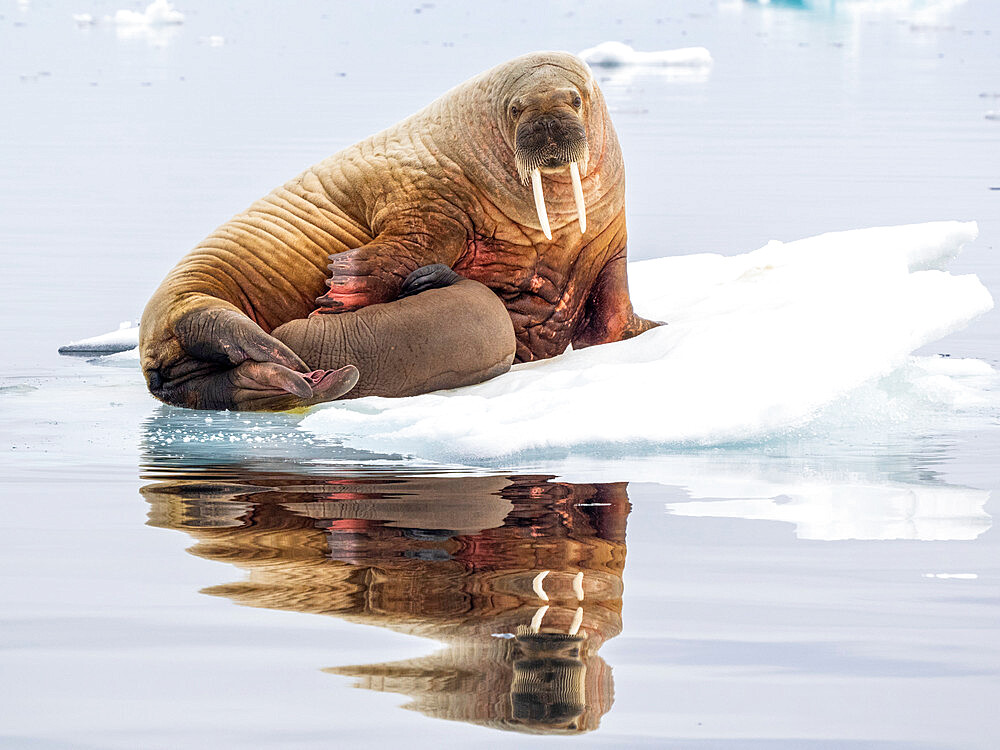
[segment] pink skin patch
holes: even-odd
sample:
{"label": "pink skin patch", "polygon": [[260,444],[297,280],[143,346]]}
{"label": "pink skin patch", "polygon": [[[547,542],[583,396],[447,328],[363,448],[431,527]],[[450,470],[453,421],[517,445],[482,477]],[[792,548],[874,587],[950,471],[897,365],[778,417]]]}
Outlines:
{"label": "pink skin patch", "polygon": [[321,382],[323,378],[334,371],[326,370],[314,370],[303,375],[310,383],[310,384],[315,386]]}
{"label": "pink skin patch", "polygon": [[336,397],[348,392],[356,385],[360,373],[354,365],[347,365],[337,370],[315,370],[300,374],[312,388],[312,398],[319,398],[329,395]]}
{"label": "pink skin patch", "polygon": [[317,299],[318,308],[309,315],[347,312],[352,312],[380,301],[372,292],[364,292],[348,293],[332,291]]}

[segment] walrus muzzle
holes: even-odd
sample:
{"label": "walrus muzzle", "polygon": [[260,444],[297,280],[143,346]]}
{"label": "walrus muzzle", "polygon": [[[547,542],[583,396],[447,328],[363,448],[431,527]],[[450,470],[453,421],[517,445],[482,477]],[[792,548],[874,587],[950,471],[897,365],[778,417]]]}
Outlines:
{"label": "walrus muzzle", "polygon": [[555,633],[520,633],[515,637],[516,656],[512,664],[513,670],[510,696],[513,718],[527,726],[577,729],[577,721],[587,708],[586,681],[587,668],[583,656],[585,637]]}
{"label": "walrus muzzle", "polygon": [[522,184],[531,182],[534,201],[539,223],[546,238],[551,240],[552,236],[541,181],[541,168],[556,169],[566,166],[570,173],[581,234],[586,233],[586,210],[579,168],[579,164],[587,159],[587,144],[586,133],[582,123],[574,116],[544,115],[519,123],[515,131],[515,161]]}

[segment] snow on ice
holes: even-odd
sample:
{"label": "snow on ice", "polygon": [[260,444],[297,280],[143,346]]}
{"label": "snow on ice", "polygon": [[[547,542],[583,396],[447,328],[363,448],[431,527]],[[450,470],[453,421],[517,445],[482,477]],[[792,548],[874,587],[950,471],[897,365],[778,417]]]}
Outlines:
{"label": "snow on ice", "polygon": [[520,455],[638,455],[689,446],[726,445],[790,435],[817,421],[905,420],[926,409],[969,409],[988,403],[996,373],[984,362],[912,355],[917,349],[961,328],[993,306],[991,295],[974,275],[954,276],[941,268],[978,234],[975,223],[942,222],[833,233],[789,243],[773,242],[753,252],[732,257],[709,255],[671,257],[632,263],[629,270],[633,302],[640,315],[669,323],[634,339],[566,353],[550,360],[518,365],[503,376],[476,386],[401,399],[369,398],[325,404],[303,419],[302,428],[323,436],[342,438],[349,446],[384,453],[401,453],[433,460],[474,462]]}

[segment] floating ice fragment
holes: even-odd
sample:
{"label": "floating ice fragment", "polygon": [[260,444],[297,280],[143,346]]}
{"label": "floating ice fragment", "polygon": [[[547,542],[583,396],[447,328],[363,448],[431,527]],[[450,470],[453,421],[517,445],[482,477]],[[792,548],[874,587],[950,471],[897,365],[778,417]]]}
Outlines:
{"label": "floating ice fragment", "polygon": [[96,336],[75,341],[60,347],[58,351],[62,354],[112,354],[138,348],[138,337],[139,329],[138,324],[128,321],[123,321],[119,326],[118,330]]}
{"label": "floating ice fragment", "polygon": [[94,25],[96,22],[95,18],[89,13],[82,13],[80,14],[73,14],[72,18],[78,27],[84,27]]}
{"label": "floating ice fragment", "polygon": [[712,56],[705,47],[695,47],[649,52],[636,51],[629,45],[615,41],[608,41],[582,51],[578,55],[591,66],[611,67],[631,65],[638,66],[683,66],[700,67],[712,65]]}
{"label": "floating ice fragment", "polygon": [[225,45],[225,37],[218,35],[213,35],[205,37],[201,37],[199,41],[211,47],[220,47]]}
{"label": "floating ice fragment", "polygon": [[184,20],[184,15],[173,8],[172,3],[167,0],[154,0],[142,13],[125,9],[118,10],[113,18],[114,23],[120,25],[158,26],[182,24]]}

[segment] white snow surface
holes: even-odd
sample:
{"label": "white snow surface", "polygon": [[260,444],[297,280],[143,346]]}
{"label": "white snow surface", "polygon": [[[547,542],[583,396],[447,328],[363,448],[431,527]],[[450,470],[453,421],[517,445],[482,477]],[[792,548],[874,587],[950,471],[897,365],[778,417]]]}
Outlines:
{"label": "white snow surface", "polygon": [[753,252],[730,257],[702,254],[636,262],[629,265],[631,295],[638,314],[669,323],[634,339],[566,353],[553,359],[515,366],[509,373],[476,386],[399,399],[372,397],[317,406],[302,422],[302,428],[323,436],[340,438],[352,447],[442,461],[473,462],[522,455],[640,455],[683,447],[740,444],[796,434],[820,422],[861,424],[906,422],[931,409],[946,413],[991,406],[997,373],[985,362],[912,355],[917,349],[961,328],[993,306],[991,296],[975,275],[954,276],[941,269],[978,233],[975,223],[938,222],[832,233],[788,243],[773,242]]}
{"label": "white snow surface", "polygon": [[610,67],[623,66],[710,66],[713,62],[710,52],[705,47],[694,47],[648,52],[635,50],[627,44],[617,41],[607,41],[582,51],[578,56],[592,66]]}

